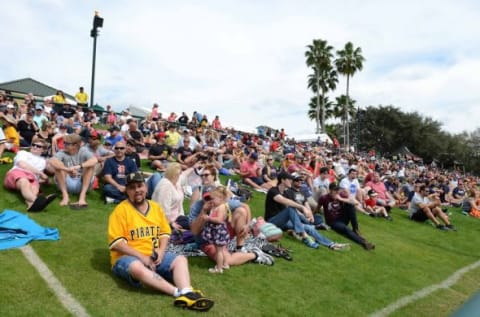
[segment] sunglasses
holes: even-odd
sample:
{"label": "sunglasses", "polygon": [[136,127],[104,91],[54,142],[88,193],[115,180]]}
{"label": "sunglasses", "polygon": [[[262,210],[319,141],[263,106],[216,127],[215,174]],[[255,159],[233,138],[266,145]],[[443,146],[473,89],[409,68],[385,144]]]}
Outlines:
{"label": "sunglasses", "polygon": [[212,174],[202,174],[201,177],[206,177]]}
{"label": "sunglasses", "polygon": [[37,148],[41,148],[42,149],[45,147],[41,144],[32,144],[32,147]]}
{"label": "sunglasses", "polygon": [[77,143],[64,142],[65,147],[66,146],[74,145]]}
{"label": "sunglasses", "polygon": [[125,150],[125,147],[115,147],[114,150]]}

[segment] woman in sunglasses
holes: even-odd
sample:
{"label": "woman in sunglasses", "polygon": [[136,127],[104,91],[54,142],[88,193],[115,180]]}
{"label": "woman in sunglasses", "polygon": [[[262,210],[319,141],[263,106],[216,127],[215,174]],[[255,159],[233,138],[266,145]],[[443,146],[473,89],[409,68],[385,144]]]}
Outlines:
{"label": "woman in sunglasses", "polygon": [[22,150],[17,153],[14,159],[14,167],[7,172],[4,181],[4,185],[7,189],[19,191],[27,204],[27,211],[32,212],[36,212],[44,210],[50,202],[51,202],[55,199],[56,195],[52,194],[45,197],[39,194],[39,190],[40,184],[48,181],[48,177],[44,172],[46,165],[46,161],[42,154],[46,150],[48,145],[46,141],[37,137],[34,137],[30,148],[30,152]]}

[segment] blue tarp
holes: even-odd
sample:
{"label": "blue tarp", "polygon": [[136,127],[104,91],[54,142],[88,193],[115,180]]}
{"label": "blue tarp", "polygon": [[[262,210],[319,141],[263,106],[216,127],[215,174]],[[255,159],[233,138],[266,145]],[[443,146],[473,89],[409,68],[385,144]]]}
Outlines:
{"label": "blue tarp", "polygon": [[0,250],[2,250],[20,247],[27,244],[33,240],[59,240],[60,238],[58,229],[54,228],[48,228],[40,226],[26,215],[16,211],[5,209],[0,215]]}

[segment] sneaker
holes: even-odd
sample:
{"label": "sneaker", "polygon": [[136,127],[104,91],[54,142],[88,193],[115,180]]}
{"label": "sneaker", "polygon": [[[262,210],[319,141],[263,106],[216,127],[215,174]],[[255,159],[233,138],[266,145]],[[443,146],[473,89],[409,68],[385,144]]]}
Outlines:
{"label": "sneaker", "polygon": [[385,217],[385,219],[389,221],[393,221],[393,218],[392,217],[388,215],[388,216]]}
{"label": "sneaker", "polygon": [[210,299],[206,298],[198,291],[193,291],[186,294],[178,296],[174,301],[174,306],[182,308],[187,308],[192,310],[201,311],[207,311],[214,306],[214,302]]}
{"label": "sneaker", "polygon": [[320,246],[319,245],[312,237],[308,236],[307,237],[303,239],[304,245],[305,243],[308,247],[316,249]]}
{"label": "sneaker", "polygon": [[447,231],[449,230],[445,225],[439,224],[435,227],[440,230]]}
{"label": "sneaker", "polygon": [[115,199],[107,196],[105,198],[106,204],[111,204],[115,203]]}
{"label": "sneaker", "polygon": [[457,231],[456,227],[454,225],[450,224],[445,226],[447,227],[445,228],[449,228],[448,229],[453,231]]}
{"label": "sneaker", "polygon": [[350,244],[346,243],[348,244],[337,243],[333,243],[333,244],[329,246],[330,249],[334,251],[349,251],[350,249]]}
{"label": "sneaker", "polygon": [[273,257],[265,253],[257,247],[253,247],[250,252],[252,252],[256,254],[256,259],[253,261],[258,264],[271,266],[274,265],[274,261]]}
{"label": "sneaker", "polygon": [[369,250],[367,251],[375,249],[375,245],[369,242],[364,242],[366,243],[362,246],[366,249],[364,250]]}

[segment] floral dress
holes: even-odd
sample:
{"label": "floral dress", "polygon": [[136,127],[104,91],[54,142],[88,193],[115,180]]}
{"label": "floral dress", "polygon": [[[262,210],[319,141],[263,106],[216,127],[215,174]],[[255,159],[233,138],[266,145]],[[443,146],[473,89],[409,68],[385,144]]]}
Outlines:
{"label": "floral dress", "polygon": [[[207,222],[202,233],[202,238],[209,243],[219,246],[223,246],[228,244],[229,240],[229,232],[228,232],[226,220],[225,222],[219,223]],[[216,216],[216,211],[212,209],[210,216]],[[230,213],[229,208],[228,210],[228,205],[226,205],[228,213]]]}

